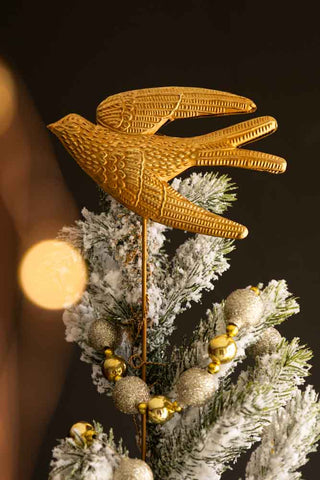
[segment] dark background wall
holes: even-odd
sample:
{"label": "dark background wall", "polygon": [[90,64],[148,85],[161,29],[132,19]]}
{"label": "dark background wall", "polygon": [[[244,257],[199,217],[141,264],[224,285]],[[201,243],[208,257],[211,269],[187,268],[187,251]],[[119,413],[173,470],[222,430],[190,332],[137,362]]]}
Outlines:
{"label": "dark background wall", "polygon": [[[229,216],[249,226],[250,236],[239,244],[231,259],[232,268],[223,276],[213,293],[206,295],[202,305],[194,307],[186,316],[176,338],[189,331],[213,301],[218,301],[235,288],[286,277],[292,293],[300,297],[301,313],[279,328],[288,339],[299,335],[315,352],[313,373],[310,381],[320,388],[318,299],[320,285],[319,272],[319,239],[318,210],[320,203],[318,172],[320,139],[319,100],[319,66],[320,40],[318,20],[314,2],[303,2],[296,7],[290,2],[258,2],[253,0],[228,2],[205,1],[91,2],[79,0],[64,2],[10,2],[2,8],[0,37],[2,52],[23,78],[45,123],[51,122],[72,111],[94,120],[95,106],[108,95],[129,89],[166,85],[200,86],[233,92],[252,98],[258,106],[257,115],[271,114],[278,119],[279,132],[258,144],[258,149],[285,157],[288,161],[288,173],[278,177],[233,169],[228,172],[239,186],[238,201]],[[90,368],[78,360],[79,352],[75,350],[73,361],[60,402],[45,439],[34,479],[45,479],[52,448],[56,438],[64,436],[70,424],[80,418],[97,418],[105,427],[114,426],[117,437],[122,435],[133,453],[133,431],[126,417],[114,411],[111,402],[97,393],[90,380]],[[92,181],[80,170],[54,138],[52,138],[63,174],[79,206],[95,209],[98,203],[97,191]],[[168,127],[167,132],[178,135],[196,135],[245,119],[238,117],[184,122]],[[303,475],[309,480],[318,478],[315,467],[320,464],[320,457],[314,454]],[[229,474],[225,478],[238,478],[237,473]]]}

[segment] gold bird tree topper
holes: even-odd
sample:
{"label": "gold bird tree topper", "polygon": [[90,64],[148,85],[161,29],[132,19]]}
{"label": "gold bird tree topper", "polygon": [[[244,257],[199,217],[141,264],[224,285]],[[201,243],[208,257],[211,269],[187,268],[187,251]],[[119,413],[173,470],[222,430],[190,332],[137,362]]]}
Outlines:
{"label": "gold bird tree topper", "polygon": [[285,160],[276,156],[260,152],[237,148],[274,132],[278,126],[276,120],[270,116],[256,118],[204,135],[188,138],[179,138],[155,134],[165,123],[177,119],[206,116],[216,116],[239,113],[251,113],[257,108],[250,99],[232,94],[208,89],[189,87],[160,87],[123,92],[109,97],[97,107],[97,125],[76,114],[70,114],[47,127],[57,136],[68,151],[82,168],[104,190],[122,204],[141,216],[171,227],[202,234],[228,238],[244,238],[248,232],[246,227],[203,209],[188,200],[171,187],[168,182],[176,176],[191,167],[200,166],[230,166],[281,174],[286,168]]}

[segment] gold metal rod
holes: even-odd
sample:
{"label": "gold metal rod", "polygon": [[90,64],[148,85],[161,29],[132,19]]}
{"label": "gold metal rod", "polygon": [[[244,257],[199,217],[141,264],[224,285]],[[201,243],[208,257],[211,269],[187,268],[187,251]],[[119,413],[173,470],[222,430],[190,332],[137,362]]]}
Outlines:
{"label": "gold metal rod", "polygon": [[[142,320],[143,324],[142,333],[142,378],[146,383],[147,342],[147,316],[148,312],[147,295],[147,259],[148,255],[147,246],[147,218],[143,217],[142,220]],[[145,460],[146,456],[146,448],[147,426],[147,418],[145,413],[142,417],[142,432],[141,451],[142,459]]]}

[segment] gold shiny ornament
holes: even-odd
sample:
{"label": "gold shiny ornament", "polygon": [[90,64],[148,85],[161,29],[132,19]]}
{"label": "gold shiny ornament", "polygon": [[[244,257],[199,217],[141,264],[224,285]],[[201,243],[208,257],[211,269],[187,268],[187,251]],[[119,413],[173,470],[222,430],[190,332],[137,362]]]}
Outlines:
{"label": "gold shiny ornament", "polygon": [[248,289],[237,289],[228,296],[225,302],[224,311],[226,322],[234,324],[239,328],[251,327],[259,323],[264,309],[264,305],[259,294],[258,296],[255,291],[250,288]]}
{"label": "gold shiny ornament", "polygon": [[198,233],[227,238],[244,238],[247,234],[247,228],[201,208],[188,200],[171,187],[168,182],[189,168],[197,166],[229,166],[278,173],[284,172],[286,168],[285,159],[257,151],[236,148],[275,132],[278,125],[273,117],[260,117],[205,135],[189,138],[178,138],[155,134],[161,126],[170,121],[177,119],[203,116],[253,112],[257,108],[250,99],[228,93],[208,89],[189,87],[161,87],[124,92],[109,97],[97,107],[97,125],[76,114],[70,114],[48,126],[87,174],[103,189],[123,205],[141,216],[171,227]]}
{"label": "gold shiny ornament", "polygon": [[237,335],[239,331],[239,327],[238,329],[237,325],[229,323],[226,328],[226,332],[228,336],[233,337]]}
{"label": "gold shiny ornament", "polygon": [[176,384],[177,400],[180,405],[185,407],[194,406],[200,406],[206,403],[213,395],[216,389],[216,381],[213,375],[200,368],[195,367],[189,369],[182,373]]}
{"label": "gold shiny ornament", "polygon": [[227,363],[231,361],[235,358],[237,351],[237,347],[235,341],[231,337],[226,334],[221,335],[217,336],[210,341],[208,349],[209,355],[213,362],[219,364],[219,363],[223,364]]}
{"label": "gold shiny ornament", "polygon": [[210,374],[215,374],[219,372],[220,368],[220,362],[219,362],[216,360],[215,362],[211,362],[208,366],[207,369]]}
{"label": "gold shiny ornament", "polygon": [[120,462],[119,466],[116,469],[113,476],[113,480],[153,480],[153,474],[151,468],[144,461],[139,459],[123,458]]}
{"label": "gold shiny ornament", "polygon": [[125,377],[116,382],[115,387],[113,393],[113,397],[114,403],[117,409],[124,413],[129,414],[139,414],[138,405],[148,401],[150,397],[149,389],[146,383],[141,379],[135,376],[128,376],[130,377]]}
{"label": "gold shiny ornament", "polygon": [[106,347],[113,349],[117,347],[120,342],[120,329],[112,321],[104,319],[97,319],[92,322],[89,328],[88,335],[88,342],[91,347],[98,351],[104,351]]}
{"label": "gold shiny ornament", "polygon": [[260,291],[258,287],[251,286],[250,289],[251,290],[257,295],[260,295]]}
{"label": "gold shiny ornament", "polygon": [[278,346],[281,341],[282,337],[278,330],[273,327],[269,327],[263,332],[261,336],[256,343],[249,347],[248,352],[251,357],[262,356],[260,355],[270,354],[276,351]]}
{"label": "gold shiny ornament", "polygon": [[74,440],[77,445],[81,446],[86,445],[90,446],[97,435],[97,433],[94,428],[90,423],[83,421],[81,421],[76,423],[71,427],[70,431],[70,435]]}
{"label": "gold shiny ornament", "polygon": [[115,382],[121,379],[125,375],[127,370],[127,366],[125,361],[122,357],[115,355],[111,349],[106,349],[105,354],[106,358],[102,366],[102,371],[105,377],[111,382]]}
{"label": "gold shiny ornament", "polygon": [[148,402],[143,402],[139,406],[139,410],[141,414],[147,413],[149,421],[156,424],[163,424],[170,420],[176,412],[179,413],[182,409],[178,402],[172,402],[166,397],[161,395],[157,395],[152,397]]}

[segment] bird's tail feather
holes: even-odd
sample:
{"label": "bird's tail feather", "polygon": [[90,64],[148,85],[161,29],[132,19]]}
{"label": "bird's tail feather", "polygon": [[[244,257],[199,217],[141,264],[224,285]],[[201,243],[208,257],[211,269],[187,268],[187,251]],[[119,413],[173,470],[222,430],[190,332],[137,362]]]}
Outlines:
{"label": "bird's tail feather", "polygon": [[260,117],[198,137],[192,139],[195,143],[197,147],[197,152],[195,162],[195,166],[227,166],[244,168],[248,169],[266,171],[272,173],[281,173],[285,171],[286,167],[286,161],[280,157],[260,152],[243,149],[238,149],[237,147],[261,138],[272,133],[276,130],[277,126],[276,120],[271,117]]}
{"label": "bird's tail feather", "polygon": [[165,191],[165,196],[162,205],[160,219],[155,217],[155,221],[160,220],[160,222],[172,227],[192,232],[219,237],[241,239],[247,237],[248,231],[246,227],[230,220],[208,211],[196,205],[188,200],[170,186],[166,186]]}
{"label": "bird's tail feather", "polygon": [[219,166],[236,167],[260,171],[265,171],[271,173],[283,173],[286,168],[286,162],[283,158],[261,152],[244,149],[224,149],[218,150],[205,148],[207,149],[200,150],[196,159],[195,166]]}

